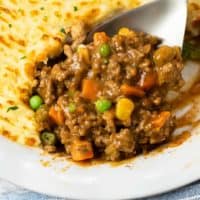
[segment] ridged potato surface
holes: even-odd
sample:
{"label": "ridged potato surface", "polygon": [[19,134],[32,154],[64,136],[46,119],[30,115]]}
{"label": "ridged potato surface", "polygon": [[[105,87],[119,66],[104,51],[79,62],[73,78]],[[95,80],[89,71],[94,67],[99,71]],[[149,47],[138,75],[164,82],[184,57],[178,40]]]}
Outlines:
{"label": "ridged potato surface", "polygon": [[111,15],[115,12],[122,10],[126,10],[135,7],[139,5],[139,0],[80,0],[0,0],[0,134],[20,143],[32,146],[37,146],[40,144],[39,133],[37,130],[37,124],[35,120],[34,113],[28,106],[28,102],[34,82],[33,76],[35,67],[39,62],[47,62],[49,57],[54,57],[61,52],[65,39],[65,35],[62,30],[65,28],[70,26],[78,20],[82,21],[89,25],[93,25]]}

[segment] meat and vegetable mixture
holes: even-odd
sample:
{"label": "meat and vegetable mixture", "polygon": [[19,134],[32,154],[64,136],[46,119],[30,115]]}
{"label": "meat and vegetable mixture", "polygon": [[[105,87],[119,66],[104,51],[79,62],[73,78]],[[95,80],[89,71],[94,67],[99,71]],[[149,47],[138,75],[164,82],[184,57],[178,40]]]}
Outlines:
{"label": "meat and vegetable mixture", "polygon": [[132,157],[140,153],[148,151],[157,146],[170,140],[173,131],[175,127],[175,119],[170,110],[170,105],[166,102],[165,98],[169,90],[178,90],[183,84],[183,80],[181,76],[181,71],[183,67],[180,48],[176,47],[162,46],[157,38],[145,33],[133,31],[126,28],[121,28],[117,34],[110,38],[105,32],[98,32],[94,34],[93,42],[84,45],[84,40],[86,36],[83,24],[78,24],[66,32],[66,44],[64,47],[64,57],[55,63],[46,65],[38,65],[35,75],[36,81],[36,85],[33,91],[33,95],[30,99],[30,107],[36,111],[36,119],[40,127],[41,141],[45,149],[49,152],[54,152],[63,149],[70,158],[75,161],[81,161],[94,158],[101,158],[105,160],[114,161]]}

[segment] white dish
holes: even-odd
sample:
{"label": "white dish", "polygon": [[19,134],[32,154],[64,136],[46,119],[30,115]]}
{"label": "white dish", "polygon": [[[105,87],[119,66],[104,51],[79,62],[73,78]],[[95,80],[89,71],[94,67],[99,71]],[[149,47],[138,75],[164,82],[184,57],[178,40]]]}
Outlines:
{"label": "white dish", "polygon": [[56,196],[65,197],[76,199],[113,199],[132,198],[143,197],[160,193],[165,192],[184,185],[196,180],[200,178],[200,153],[199,149],[200,145],[200,135],[195,135],[179,147],[166,150],[164,153],[151,156],[147,158],[141,157],[136,160],[131,164],[118,167],[112,167],[108,165],[104,165],[85,168],[69,165],[69,169],[65,172],[61,171],[63,167],[58,166],[62,163],[58,163],[52,167],[44,167],[39,161],[41,157],[38,152],[12,143],[2,138],[0,140],[0,177],[10,181],[16,184],[34,191]]}
{"label": "white dish", "polygon": [[[93,166],[88,168],[75,165],[65,160],[59,159],[50,162],[51,166],[47,167],[44,167],[44,160],[52,160],[52,157],[42,155],[40,150],[24,147],[9,141],[1,136],[0,139],[0,177],[26,188],[35,191],[51,195],[76,199],[115,199],[144,197],[168,191],[200,179],[200,127],[197,127],[192,130],[192,136],[185,142],[181,145],[174,148],[165,149],[162,153],[158,153],[154,155],[145,156],[141,156],[135,159],[131,162],[117,167],[113,167],[108,164],[104,164]],[[184,71],[184,78],[196,76],[198,67],[191,62]],[[197,111],[200,110],[200,105],[195,107]],[[187,82],[191,85],[191,80]],[[199,102],[200,98],[195,100]],[[43,160],[43,165],[41,164],[41,160]],[[178,114],[180,117],[180,110]]]}

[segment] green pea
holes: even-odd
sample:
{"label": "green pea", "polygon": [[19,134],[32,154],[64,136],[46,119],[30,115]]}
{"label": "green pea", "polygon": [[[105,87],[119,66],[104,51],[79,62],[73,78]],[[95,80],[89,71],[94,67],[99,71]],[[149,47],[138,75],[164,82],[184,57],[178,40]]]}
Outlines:
{"label": "green pea", "polygon": [[101,100],[97,100],[95,104],[96,108],[97,111],[101,113],[102,113],[110,109],[112,105],[112,104],[109,100],[103,99],[99,99]]}
{"label": "green pea", "polygon": [[106,57],[110,56],[111,52],[111,48],[110,48],[109,44],[105,43],[101,45],[99,51],[99,52],[102,57]]}
{"label": "green pea", "polygon": [[56,143],[56,135],[54,133],[50,132],[45,132],[41,133],[41,134],[40,138],[43,145],[55,145]]}
{"label": "green pea", "polygon": [[71,113],[75,112],[76,108],[76,105],[74,103],[70,103],[68,107],[69,112]]}
{"label": "green pea", "polygon": [[35,95],[31,97],[29,101],[30,106],[33,110],[37,110],[43,103],[43,101],[41,97],[37,95]]}

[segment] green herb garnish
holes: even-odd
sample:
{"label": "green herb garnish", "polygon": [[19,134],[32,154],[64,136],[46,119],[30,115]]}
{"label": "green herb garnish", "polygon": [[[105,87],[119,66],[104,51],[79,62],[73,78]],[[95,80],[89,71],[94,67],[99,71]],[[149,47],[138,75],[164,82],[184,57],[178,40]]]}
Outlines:
{"label": "green herb garnish", "polygon": [[61,28],[60,31],[61,32],[65,34],[66,34],[66,33],[64,28]]}
{"label": "green herb garnish", "polygon": [[27,56],[23,56],[19,59],[25,59],[26,57]]}
{"label": "green herb garnish", "polygon": [[8,112],[12,110],[17,110],[18,108],[18,106],[12,106],[8,108],[7,111]]}
{"label": "green herb garnish", "polygon": [[74,11],[78,11],[78,7],[76,6],[72,7],[74,8]]}

